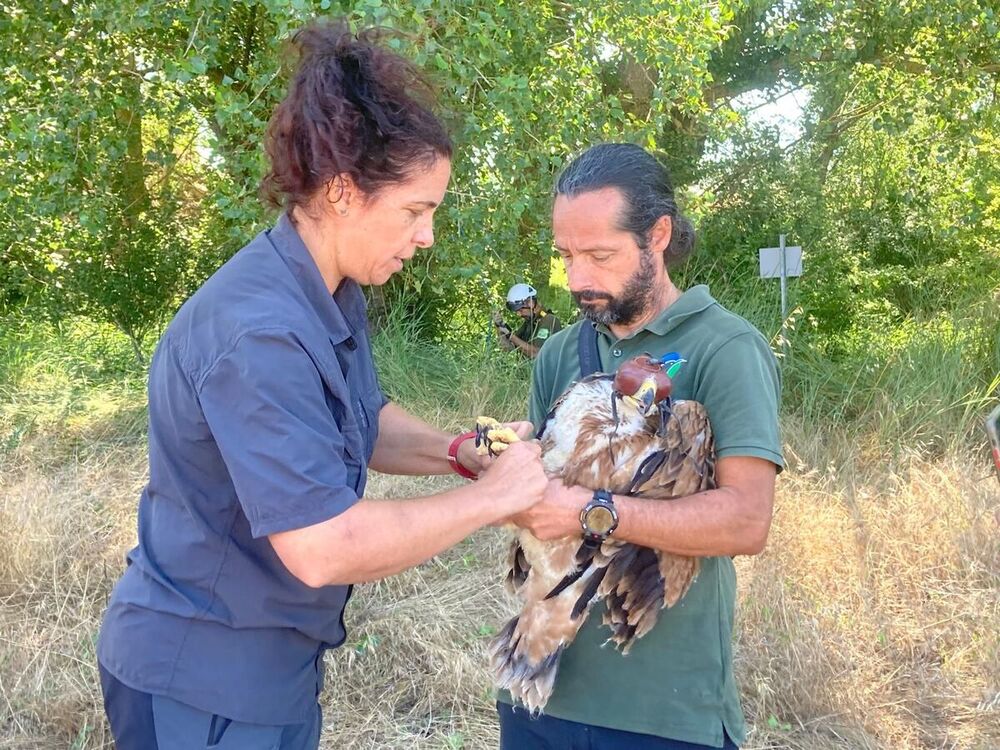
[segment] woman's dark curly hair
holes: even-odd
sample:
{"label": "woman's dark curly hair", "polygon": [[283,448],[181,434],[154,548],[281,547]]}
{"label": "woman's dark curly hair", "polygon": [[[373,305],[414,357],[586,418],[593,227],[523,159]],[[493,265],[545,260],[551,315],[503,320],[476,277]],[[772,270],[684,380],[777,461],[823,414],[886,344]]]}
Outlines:
{"label": "woman's dark curly hair", "polygon": [[430,168],[439,156],[451,159],[452,144],[446,129],[432,111],[433,97],[430,86],[413,64],[379,44],[386,32],[376,28],[353,34],[344,20],[329,22],[315,22],[298,31],[290,41],[297,60],[289,92],[275,110],[267,129],[266,150],[271,166],[261,185],[262,196],[271,206],[288,209],[305,205],[338,175],[348,175],[364,195],[370,197],[387,184],[404,181],[421,168]]}

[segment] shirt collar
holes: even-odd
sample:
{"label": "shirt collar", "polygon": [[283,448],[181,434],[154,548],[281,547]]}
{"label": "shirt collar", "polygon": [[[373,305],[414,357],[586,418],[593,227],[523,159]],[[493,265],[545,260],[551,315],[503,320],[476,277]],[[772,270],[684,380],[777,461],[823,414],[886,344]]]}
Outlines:
{"label": "shirt collar", "polygon": [[269,239],[295,278],[305,297],[324,323],[334,344],[339,344],[367,327],[366,304],[360,286],[352,279],[344,279],[331,296],[316,264],[287,214],[283,213],[274,227],[267,232]]}
{"label": "shirt collar", "polygon": [[[649,331],[654,334],[663,336],[689,317],[702,311],[716,303],[707,285],[697,285],[683,292],[680,297],[667,307],[656,317],[627,338],[633,338],[642,331]],[[617,338],[607,326],[600,324],[596,329],[613,339]]]}

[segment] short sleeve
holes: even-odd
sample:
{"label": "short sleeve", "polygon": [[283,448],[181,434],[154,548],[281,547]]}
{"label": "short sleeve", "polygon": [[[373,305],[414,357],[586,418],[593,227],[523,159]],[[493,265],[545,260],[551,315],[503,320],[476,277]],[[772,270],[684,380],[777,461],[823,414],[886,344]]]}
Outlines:
{"label": "short sleeve", "polygon": [[542,323],[535,329],[534,336],[530,342],[533,346],[540,347],[546,342],[552,333],[549,327],[544,324],[546,323]]}
{"label": "short sleeve", "polygon": [[781,470],[784,466],[778,419],[781,385],[775,357],[762,337],[755,331],[748,331],[727,341],[711,356],[700,376],[695,391],[695,398],[706,407],[712,427],[718,457],[737,456],[752,456],[771,461]]}
{"label": "short sleeve", "polygon": [[344,458],[345,438],[327,403],[325,390],[318,366],[290,332],[278,331],[247,333],[211,367],[197,385],[200,403],[206,420],[233,481],[237,495],[255,538],[319,523],[342,513],[358,501]]}

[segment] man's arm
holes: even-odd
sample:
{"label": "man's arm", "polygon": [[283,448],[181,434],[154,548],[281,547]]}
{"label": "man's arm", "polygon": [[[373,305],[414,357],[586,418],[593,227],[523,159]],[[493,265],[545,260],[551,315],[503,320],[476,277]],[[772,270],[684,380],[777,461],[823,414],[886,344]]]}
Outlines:
{"label": "man's arm", "polygon": [[[764,549],[772,516],[776,468],[772,462],[755,457],[733,456],[719,459],[716,465],[718,488],[682,498],[667,500],[654,500],[615,495],[614,500],[620,522],[613,538],[673,553],[694,556],[728,556],[740,554],[757,554]],[[591,497],[593,491],[580,487],[565,487],[559,479],[550,480],[543,501],[510,519],[544,541],[582,533],[578,514]]]}
{"label": "man's arm", "polygon": [[[369,466],[372,470],[392,474],[418,475],[447,474],[452,471],[447,456],[448,448],[455,435],[437,429],[409,413],[391,401],[381,409],[379,415],[379,436]],[[463,466],[476,474],[484,468],[489,461],[477,455],[473,440],[467,440],[460,445],[457,458]],[[523,440],[531,434],[532,426],[527,422],[517,422],[509,424]]]}
{"label": "man's arm", "polygon": [[[325,385],[309,354],[287,330],[254,331],[242,337],[201,378],[198,394],[204,416],[233,482],[235,492],[254,538],[267,538],[289,572],[310,587],[376,579],[418,563],[446,549],[477,528],[523,510],[540,499],[547,484],[536,442],[516,442],[484,470],[478,482],[438,495],[390,502],[357,497],[358,476],[347,463],[348,444],[327,404]],[[410,433],[411,443],[397,451],[403,455],[427,453],[425,462],[445,467],[448,435],[433,430],[400,410],[389,409],[386,418],[390,434]],[[436,435],[434,446],[419,448],[419,441]],[[440,447],[441,455],[429,457]]]}
{"label": "man's arm", "polygon": [[509,342],[526,356],[532,359],[536,357],[539,351],[540,347],[535,345],[520,338],[517,334],[511,333],[509,337]]}

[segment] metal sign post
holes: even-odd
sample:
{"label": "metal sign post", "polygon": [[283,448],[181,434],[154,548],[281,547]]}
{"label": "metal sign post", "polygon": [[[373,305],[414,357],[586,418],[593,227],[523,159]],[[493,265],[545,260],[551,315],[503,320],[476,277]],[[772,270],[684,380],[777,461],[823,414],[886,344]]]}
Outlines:
{"label": "metal sign post", "polygon": [[781,292],[781,298],[782,320],[784,321],[787,317],[787,261],[785,243],[785,234],[779,235],[779,246],[781,262],[781,280],[780,284]]}
{"label": "metal sign post", "polygon": [[784,341],[785,323],[788,317],[787,300],[787,278],[802,276],[802,250],[801,246],[786,247],[785,243],[786,235],[782,233],[779,237],[779,246],[772,248],[761,248],[759,252],[760,278],[780,278],[781,290],[782,338],[784,349]]}

